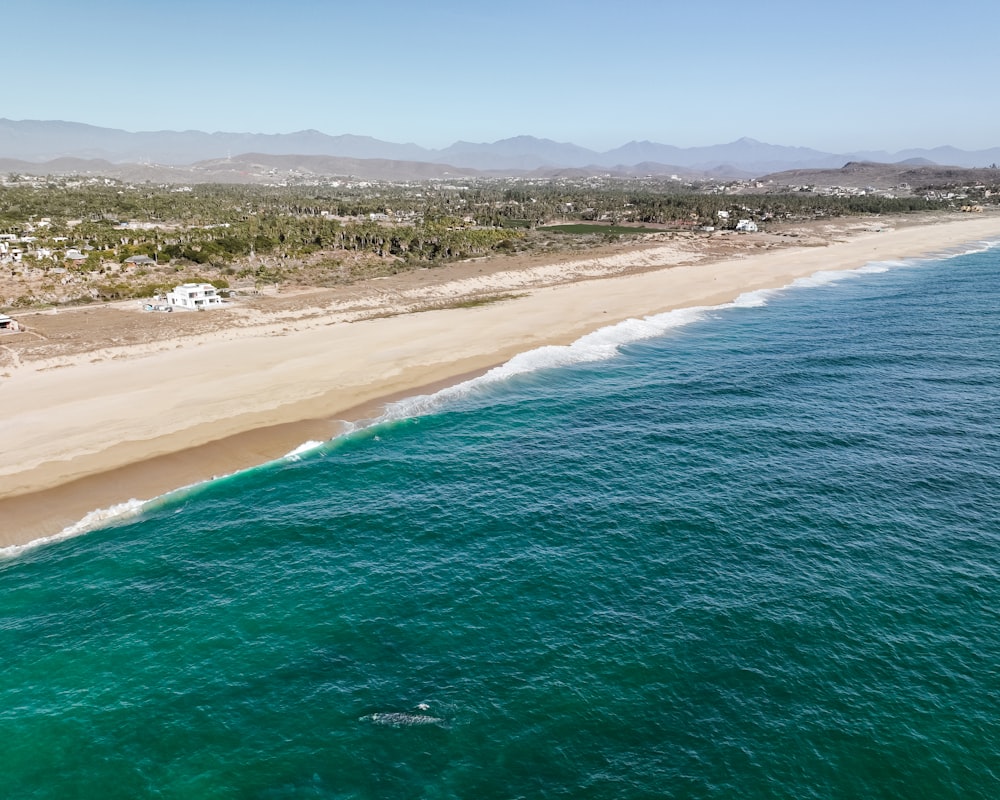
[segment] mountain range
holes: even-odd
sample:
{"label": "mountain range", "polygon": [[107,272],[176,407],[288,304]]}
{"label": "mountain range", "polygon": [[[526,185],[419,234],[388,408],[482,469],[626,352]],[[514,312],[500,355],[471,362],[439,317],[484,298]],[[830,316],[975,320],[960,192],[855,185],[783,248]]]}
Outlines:
{"label": "mountain range", "polygon": [[[282,134],[181,131],[131,132],[73,122],[0,119],[0,159],[36,163],[65,159],[102,160],[111,164],[156,164],[167,169],[207,161],[217,162],[250,153],[266,156],[322,156],[341,159],[440,165],[456,168],[459,172],[474,171],[496,174],[521,174],[539,171],[594,169],[632,173],[638,171],[686,174],[698,173],[734,177],[752,177],[784,170],[840,168],[847,162],[924,163],[965,167],[984,167],[1000,161],[1000,147],[976,151],[966,151],[946,146],[930,149],[909,149],[897,152],[865,151],[835,154],[808,148],[767,144],[746,137],[727,144],[685,148],[647,141],[634,141],[604,152],[530,136],[519,136],[490,143],[458,142],[439,150],[348,134],[333,136],[314,130]],[[428,175],[441,170],[415,169]]]}

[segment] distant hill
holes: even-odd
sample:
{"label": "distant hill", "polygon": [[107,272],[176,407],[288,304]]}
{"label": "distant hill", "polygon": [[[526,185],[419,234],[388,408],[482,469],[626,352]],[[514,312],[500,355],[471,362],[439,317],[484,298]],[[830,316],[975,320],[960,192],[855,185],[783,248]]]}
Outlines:
{"label": "distant hill", "polygon": [[649,142],[633,142],[604,154],[601,163],[634,163],[635,159],[658,161],[704,170],[713,170],[724,164],[749,174],[799,167],[832,167],[843,163],[844,157],[805,148],[780,146],[767,144],[745,137],[731,143],[703,147],[681,148]]}
{"label": "distant hill", "polygon": [[929,164],[948,164],[963,167],[985,167],[1000,161],[1000,147],[971,152],[944,146],[930,150],[907,150],[894,154],[879,152],[832,154],[806,148],[768,144],[746,137],[727,144],[684,148],[647,141],[634,141],[605,152],[531,136],[518,136],[489,143],[457,142],[441,150],[427,149],[412,143],[394,143],[352,134],[332,136],[312,129],[285,134],[184,131],[131,132],[72,122],[0,119],[0,158],[38,164],[64,158],[103,160],[111,164],[143,164],[174,168],[213,160],[220,161],[250,153],[273,156],[323,156],[332,158],[443,165],[455,169],[522,174],[538,170],[578,169],[635,170],[641,165],[662,165],[673,173],[714,174],[726,177],[759,175],[794,169],[831,169],[848,162],[892,162],[921,160]]}
{"label": "distant hill", "polygon": [[782,171],[757,177],[760,181],[778,186],[857,187],[869,187],[887,189],[905,184],[912,188],[943,186],[981,183],[988,186],[1000,186],[1000,169],[986,169],[936,165],[921,159],[912,159],[892,164],[872,162],[850,162],[837,169],[799,169]]}
{"label": "distant hill", "polygon": [[541,167],[582,167],[596,162],[597,152],[576,145],[528,136],[517,136],[489,144],[485,143],[458,142],[434,154],[433,161],[482,169],[533,169]]}
{"label": "distant hill", "polygon": [[484,175],[480,171],[424,162],[399,161],[388,159],[363,159],[323,156],[246,153],[231,158],[207,159],[189,165],[169,166],[150,164],[112,163],[104,159],[63,158],[40,162],[0,158],[0,173],[13,173],[38,176],[59,175],[99,176],[137,182],[147,181],[180,184],[209,183],[281,183],[293,178],[339,178],[378,181],[418,181]]}
{"label": "distant hill", "polygon": [[30,161],[44,161],[66,156],[92,159],[101,158],[115,163],[130,162],[134,163],[153,162],[170,165],[184,165],[212,158],[224,158],[239,153],[298,154],[334,155],[346,157],[427,160],[428,151],[413,144],[394,144],[363,136],[329,136],[313,129],[287,134],[207,133],[197,131],[129,132],[63,121],[14,121],[0,118],[0,157],[15,158]]}
{"label": "distant hill", "polygon": [[98,176],[138,182],[148,181],[179,184],[208,183],[277,183],[314,178],[336,178],[379,181],[408,181],[447,180],[456,178],[517,176],[537,179],[584,178],[595,175],[608,175],[620,177],[669,176],[699,180],[740,178],[738,171],[723,169],[724,174],[694,171],[671,165],[649,163],[611,168],[593,165],[585,167],[540,167],[529,170],[480,170],[430,162],[383,159],[365,159],[309,155],[279,155],[260,153],[247,153],[228,158],[203,160],[190,165],[172,166],[149,164],[113,163],[103,159],[64,158],[41,162],[0,158],[0,172],[40,176],[55,175]]}
{"label": "distant hill", "polygon": [[372,180],[419,181],[474,176],[482,173],[475,170],[421,161],[409,161],[374,158],[365,159],[314,155],[276,155],[260,153],[246,153],[230,159],[217,159],[198,162],[187,168],[195,182],[246,182],[246,178],[256,178],[255,182],[278,179],[292,175],[326,177],[339,177]]}

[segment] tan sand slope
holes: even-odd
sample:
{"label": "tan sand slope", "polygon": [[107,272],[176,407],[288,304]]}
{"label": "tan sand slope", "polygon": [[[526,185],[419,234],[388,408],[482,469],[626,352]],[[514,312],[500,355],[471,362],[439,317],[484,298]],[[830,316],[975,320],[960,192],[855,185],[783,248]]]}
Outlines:
{"label": "tan sand slope", "polygon": [[[793,247],[735,259],[702,262],[614,277],[585,279],[567,268],[567,282],[530,289],[521,279],[495,272],[489,289],[522,292],[516,297],[476,307],[434,310],[349,322],[334,314],[302,314],[283,325],[226,330],[130,349],[96,359],[86,352],[53,363],[25,363],[8,370],[0,381],[0,440],[5,457],[0,465],[0,545],[21,543],[54,533],[87,512],[136,497],[145,499],[184,485],[278,457],[306,439],[330,437],[340,429],[336,419],[375,416],[380,401],[487,369],[522,351],[548,344],[565,344],[602,326],[675,308],[723,303],[746,291],[782,286],[819,270],[856,268],[867,262],[937,253],[964,243],[1000,237],[1000,216],[992,215],[859,234],[825,247]],[[648,249],[635,254],[636,259],[656,258]],[[461,285],[436,291],[462,295]]]}

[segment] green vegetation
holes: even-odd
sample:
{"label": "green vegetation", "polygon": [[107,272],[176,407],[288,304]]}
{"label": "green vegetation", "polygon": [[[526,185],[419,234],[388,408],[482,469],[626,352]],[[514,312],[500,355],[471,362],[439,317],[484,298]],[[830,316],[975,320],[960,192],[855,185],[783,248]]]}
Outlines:
{"label": "green vegetation", "polygon": [[9,178],[0,185],[0,233],[24,252],[20,263],[0,251],[0,276],[35,275],[30,291],[10,290],[0,305],[88,301],[151,296],[187,280],[205,280],[219,287],[294,283],[313,286],[331,286],[469,258],[536,250],[548,252],[587,246],[598,236],[606,241],[703,227],[732,228],[741,217],[761,224],[865,214],[890,214],[951,208],[963,202],[996,202],[997,194],[959,195],[929,191],[896,198],[883,193],[835,195],[802,191],[775,193],[748,186],[686,185],[666,179],[587,179],[552,181],[470,179],[455,183],[390,184],[332,182],[313,186],[197,185],[190,187],[126,183],[98,178]]}
{"label": "green vegetation", "polygon": [[474,308],[514,299],[524,295],[513,293],[502,293],[469,298],[465,299],[433,306],[433,310],[459,308]]}

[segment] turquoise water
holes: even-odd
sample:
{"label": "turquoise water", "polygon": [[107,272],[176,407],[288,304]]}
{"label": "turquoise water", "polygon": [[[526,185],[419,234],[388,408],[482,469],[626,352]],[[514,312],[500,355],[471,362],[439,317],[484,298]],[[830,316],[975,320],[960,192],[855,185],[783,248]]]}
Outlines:
{"label": "turquoise water", "polygon": [[394,408],[394,419],[273,464],[164,499],[133,520],[0,559],[0,798],[993,798],[1000,791],[1000,249],[958,256],[817,277],[788,290],[750,295],[731,307],[685,312],[603,331],[570,348],[535,351],[484,380]]}

